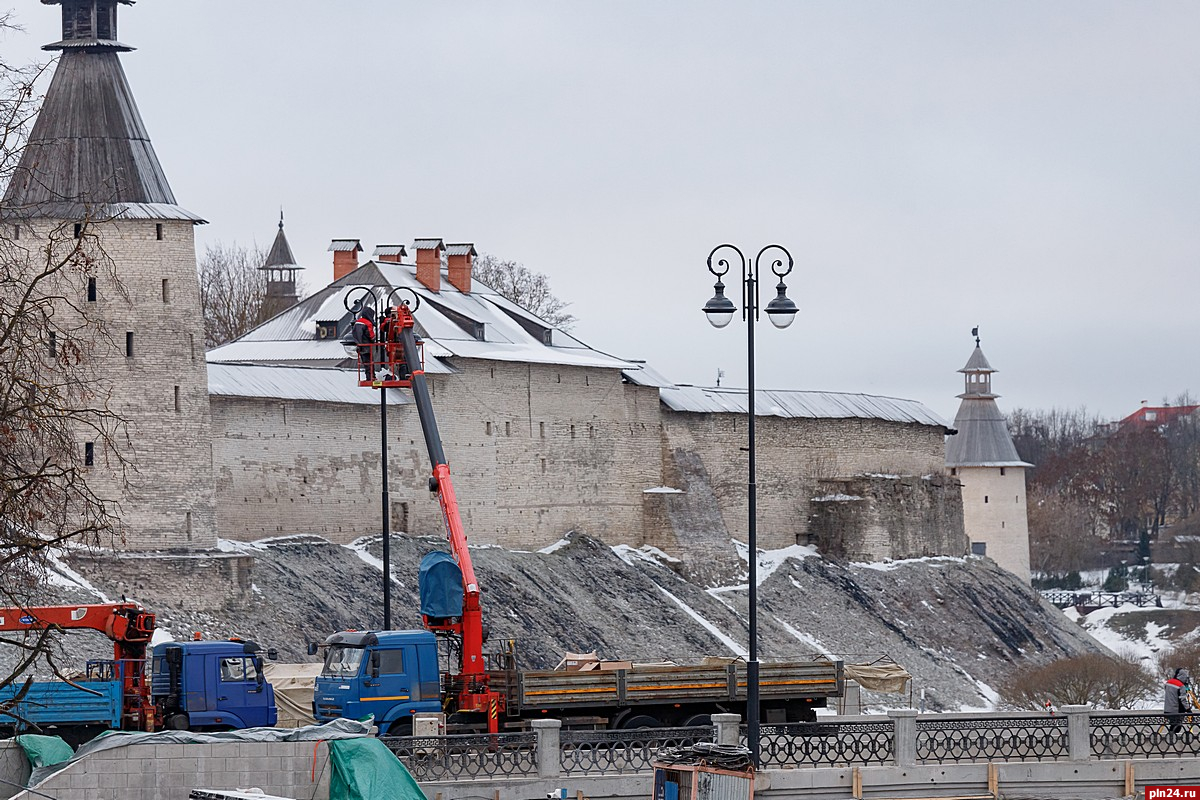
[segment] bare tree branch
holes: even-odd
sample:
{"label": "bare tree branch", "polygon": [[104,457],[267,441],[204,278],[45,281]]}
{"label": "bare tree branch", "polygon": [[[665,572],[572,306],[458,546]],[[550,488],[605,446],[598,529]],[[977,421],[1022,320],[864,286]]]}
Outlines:
{"label": "bare tree branch", "polygon": [[561,300],[551,292],[548,278],[545,274],[532,271],[519,262],[501,259],[496,256],[484,253],[475,259],[472,266],[472,276],[504,297],[530,311],[554,327],[569,331],[577,319],[566,311],[570,304]]}

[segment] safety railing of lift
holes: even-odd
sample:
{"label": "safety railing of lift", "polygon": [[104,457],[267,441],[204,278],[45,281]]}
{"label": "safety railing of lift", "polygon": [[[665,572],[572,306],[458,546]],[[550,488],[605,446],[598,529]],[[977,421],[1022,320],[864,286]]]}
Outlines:
{"label": "safety railing of lift", "polygon": [[441,781],[465,778],[537,776],[537,735],[531,732],[515,733],[455,735],[432,737],[381,737],[381,741],[395,754],[417,781]]}
{"label": "safety railing of lift", "polygon": [[916,724],[916,758],[918,763],[946,763],[980,761],[1031,761],[1056,760],[1070,756],[1067,720],[1064,716],[989,715],[985,717],[978,716],[940,715],[936,717],[918,717]]}
{"label": "safety railing of lift", "polygon": [[617,730],[581,731],[565,730],[560,733],[560,756],[562,773],[566,775],[638,773],[650,771],[656,754],[660,749],[690,745],[700,742],[713,742],[715,729],[711,726],[696,727]]}
{"label": "safety railing of lift", "polygon": [[1090,717],[1090,751],[1093,756],[1101,759],[1138,757],[1147,758],[1168,758],[1200,756],[1200,714],[1170,718],[1160,713],[1112,712],[1092,711]]}
{"label": "safety railing of lift", "polygon": [[[876,722],[830,722],[774,724],[760,726],[760,759],[764,767],[832,766],[840,765],[892,763],[894,755],[894,726],[891,720]],[[741,742],[745,745],[747,729],[741,726]]]}

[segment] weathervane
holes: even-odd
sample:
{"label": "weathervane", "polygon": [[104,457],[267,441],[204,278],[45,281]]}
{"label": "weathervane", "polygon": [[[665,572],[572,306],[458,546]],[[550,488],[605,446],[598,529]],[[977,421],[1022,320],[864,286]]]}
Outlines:
{"label": "weathervane", "polygon": [[972,328],[971,335],[975,337],[976,347],[980,346],[979,327],[975,326],[976,327]]}

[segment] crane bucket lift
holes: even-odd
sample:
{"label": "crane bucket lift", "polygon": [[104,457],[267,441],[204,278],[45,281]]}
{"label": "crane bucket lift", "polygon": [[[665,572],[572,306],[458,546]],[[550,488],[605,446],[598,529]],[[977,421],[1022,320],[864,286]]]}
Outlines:
{"label": "crane bucket lift", "polygon": [[432,467],[429,488],[436,493],[444,518],[451,552],[461,573],[463,603],[461,616],[445,618],[422,615],[423,626],[434,633],[458,637],[461,642],[460,674],[451,678],[458,688],[457,703],[459,711],[486,714],[489,732],[498,732],[499,718],[505,709],[506,694],[490,689],[483,648],[485,638],[479,589],[448,465],[437,424],[424,371],[421,345],[414,332],[415,317],[407,301],[395,303],[377,318],[376,337],[368,358],[359,358],[359,384],[376,388],[411,388]]}
{"label": "crane bucket lift", "polygon": [[88,605],[0,608],[0,631],[38,631],[51,629],[74,630],[88,629],[102,632],[113,642],[115,669],[121,677],[124,701],[123,722],[130,729],[154,731],[154,714],[150,694],[150,684],[145,675],[146,652],[156,627],[156,617],[133,602]]}

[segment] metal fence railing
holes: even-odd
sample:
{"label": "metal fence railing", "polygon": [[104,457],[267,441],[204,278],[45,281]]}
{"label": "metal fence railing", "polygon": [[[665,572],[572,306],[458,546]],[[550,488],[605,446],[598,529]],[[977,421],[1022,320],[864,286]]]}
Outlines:
{"label": "metal fence railing", "polygon": [[[891,763],[894,756],[894,726],[891,720],[876,722],[851,722],[823,721],[816,723],[773,724],[762,726],[760,738],[760,759],[763,767],[828,766],[859,764],[878,764]],[[741,739],[745,742],[746,730],[743,726]]]}
{"label": "metal fence railing", "polygon": [[381,741],[396,755],[417,781],[438,781],[465,778],[494,777],[524,777],[537,775],[537,762],[536,758],[537,736],[531,732],[517,733],[456,735],[436,737],[381,737]]}
{"label": "metal fence railing", "polygon": [[952,716],[937,718],[918,718],[916,725],[916,758],[918,763],[947,763],[981,761],[1040,761],[1067,758],[1070,752],[1066,717],[1041,715],[1036,717],[990,716],[969,718]]}
{"label": "metal fence railing", "polygon": [[691,745],[698,742],[710,742],[714,740],[714,729],[711,725],[700,727],[586,731],[562,731],[560,737],[561,771],[567,775],[576,775],[608,773],[612,774],[646,772],[651,770],[655,754],[661,749]]}
{"label": "metal fence railing", "polygon": [[1100,759],[1137,757],[1150,758],[1168,758],[1200,756],[1200,715],[1187,715],[1172,719],[1158,713],[1143,714],[1131,713],[1094,712],[1090,718],[1090,753]]}

